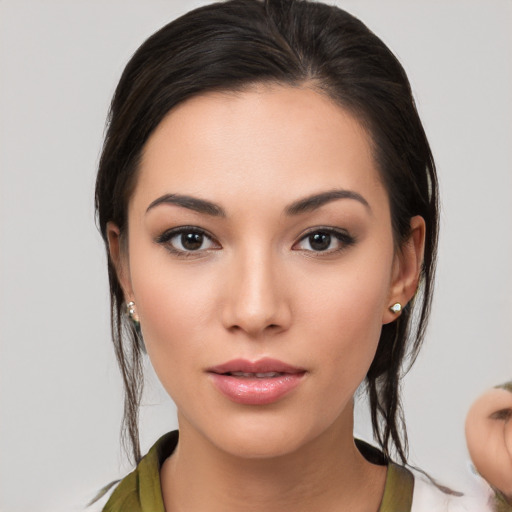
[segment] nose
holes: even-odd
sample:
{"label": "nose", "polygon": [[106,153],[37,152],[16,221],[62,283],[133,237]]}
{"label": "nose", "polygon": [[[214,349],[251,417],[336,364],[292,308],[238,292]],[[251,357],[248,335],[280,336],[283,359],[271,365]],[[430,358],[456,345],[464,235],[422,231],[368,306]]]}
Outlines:
{"label": "nose", "polygon": [[231,331],[240,331],[253,338],[260,337],[267,334],[276,334],[289,328],[292,316],[289,301],[287,300],[288,288],[286,281],[283,275],[271,254],[266,254],[260,249],[257,253],[252,251],[244,257],[237,258],[231,265],[227,279],[227,296],[223,306],[222,319],[225,328]]}

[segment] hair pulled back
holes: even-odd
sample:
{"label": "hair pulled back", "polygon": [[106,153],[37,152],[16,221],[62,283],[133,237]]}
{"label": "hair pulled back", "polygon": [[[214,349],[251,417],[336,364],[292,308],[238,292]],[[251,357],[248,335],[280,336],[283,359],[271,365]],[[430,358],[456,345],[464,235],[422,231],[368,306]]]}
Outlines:
{"label": "hair pulled back", "polygon": [[209,91],[242,91],[245,87],[263,83],[310,87],[326,95],[355,116],[369,133],[377,166],[389,197],[395,245],[398,251],[409,234],[411,217],[421,215],[426,223],[426,245],[419,289],[414,300],[407,305],[398,320],[383,326],[376,354],[366,377],[374,435],[388,457],[394,447],[402,461],[406,460],[407,440],[400,399],[400,380],[416,357],[424,337],[432,297],[438,230],[437,178],[432,154],[413,99],[409,82],[401,65],[385,44],[357,19],[339,8],[305,0],[230,0],[195,9],[165,26],[144,42],[126,66],[111,103],[106,134],[97,177],[95,200],[98,224],[106,244],[110,285],[112,337],[125,388],[123,440],[130,443],[135,461],[139,462],[138,414],[143,384],[142,361],[143,342],[124,313],[124,297],[113,263],[108,255],[107,224],[110,220],[119,227],[122,237],[126,235],[128,203],[136,183],[138,166],[145,143],[168,112],[187,98]]}

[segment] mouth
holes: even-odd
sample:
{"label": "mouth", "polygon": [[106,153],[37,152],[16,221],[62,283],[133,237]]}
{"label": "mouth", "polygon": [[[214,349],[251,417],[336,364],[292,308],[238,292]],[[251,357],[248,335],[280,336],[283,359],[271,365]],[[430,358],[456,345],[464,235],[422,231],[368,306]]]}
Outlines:
{"label": "mouth", "polygon": [[258,372],[254,373],[244,372],[238,371],[240,372],[229,372],[221,374],[230,376],[246,378],[257,378],[262,379],[273,378],[281,376],[285,374],[281,372],[262,372],[264,373]]}
{"label": "mouth", "polygon": [[246,377],[269,378],[283,374],[289,374],[304,373],[305,369],[288,364],[276,359],[268,358],[264,358],[253,362],[243,359],[235,359],[219,365],[209,368],[207,371],[218,374],[228,374],[241,377]]}
{"label": "mouth", "polygon": [[294,390],[303,380],[307,370],[290,365],[278,360],[267,358],[254,362],[241,359],[229,361],[225,363],[208,369],[207,371],[215,388],[223,395],[234,402],[246,405],[265,405],[279,401]]}

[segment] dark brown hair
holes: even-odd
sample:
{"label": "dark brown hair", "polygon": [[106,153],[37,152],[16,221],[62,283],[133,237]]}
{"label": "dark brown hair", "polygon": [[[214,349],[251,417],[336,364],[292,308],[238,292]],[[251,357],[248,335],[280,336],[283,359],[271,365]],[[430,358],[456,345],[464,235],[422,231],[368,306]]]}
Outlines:
{"label": "dark brown hair", "polygon": [[[196,9],[168,24],[143,43],[126,66],[112,100],[96,184],[96,207],[98,223],[108,251],[106,225],[110,220],[119,227],[122,237],[127,229],[127,206],[135,185],[140,156],[146,142],[165,115],[179,103],[195,95],[214,90],[239,91],[253,84],[269,83],[310,87],[326,95],[353,114],[365,126],[372,140],[375,160],[389,196],[395,244],[398,251],[409,235],[411,217],[421,215],[426,221],[426,246],[419,291],[396,321],[383,326],[377,352],[366,377],[374,433],[385,454],[389,457],[393,446],[403,462],[406,458],[407,439],[400,401],[400,381],[419,351],[425,332],[432,297],[438,230],[437,178],[430,148],[415,106],[407,76],[395,56],[362,22],[337,7],[303,0],[230,0]],[[139,335],[124,314],[124,298],[112,261],[108,255],[111,302],[112,336],[125,387],[123,439],[130,441],[135,462],[139,461],[138,416],[143,380],[141,360],[143,345]]]}

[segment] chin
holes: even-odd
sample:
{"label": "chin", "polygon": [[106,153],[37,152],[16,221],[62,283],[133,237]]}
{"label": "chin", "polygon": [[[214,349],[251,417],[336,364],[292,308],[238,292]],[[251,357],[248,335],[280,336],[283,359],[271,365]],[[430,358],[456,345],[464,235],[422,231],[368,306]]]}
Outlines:
{"label": "chin", "polygon": [[305,444],[306,440],[302,439],[298,439],[294,436],[284,436],[275,432],[269,435],[258,434],[251,437],[244,435],[230,436],[225,439],[218,439],[219,443],[218,448],[227,453],[235,457],[246,459],[268,459],[286,456],[297,451]]}
{"label": "chin", "polygon": [[247,459],[266,459],[280,457],[295,453],[321,435],[329,427],[324,425],[308,425],[305,421],[291,418],[275,417],[265,417],[260,414],[237,419],[226,424],[216,426],[212,426],[202,433],[217,449],[232,456]]}

